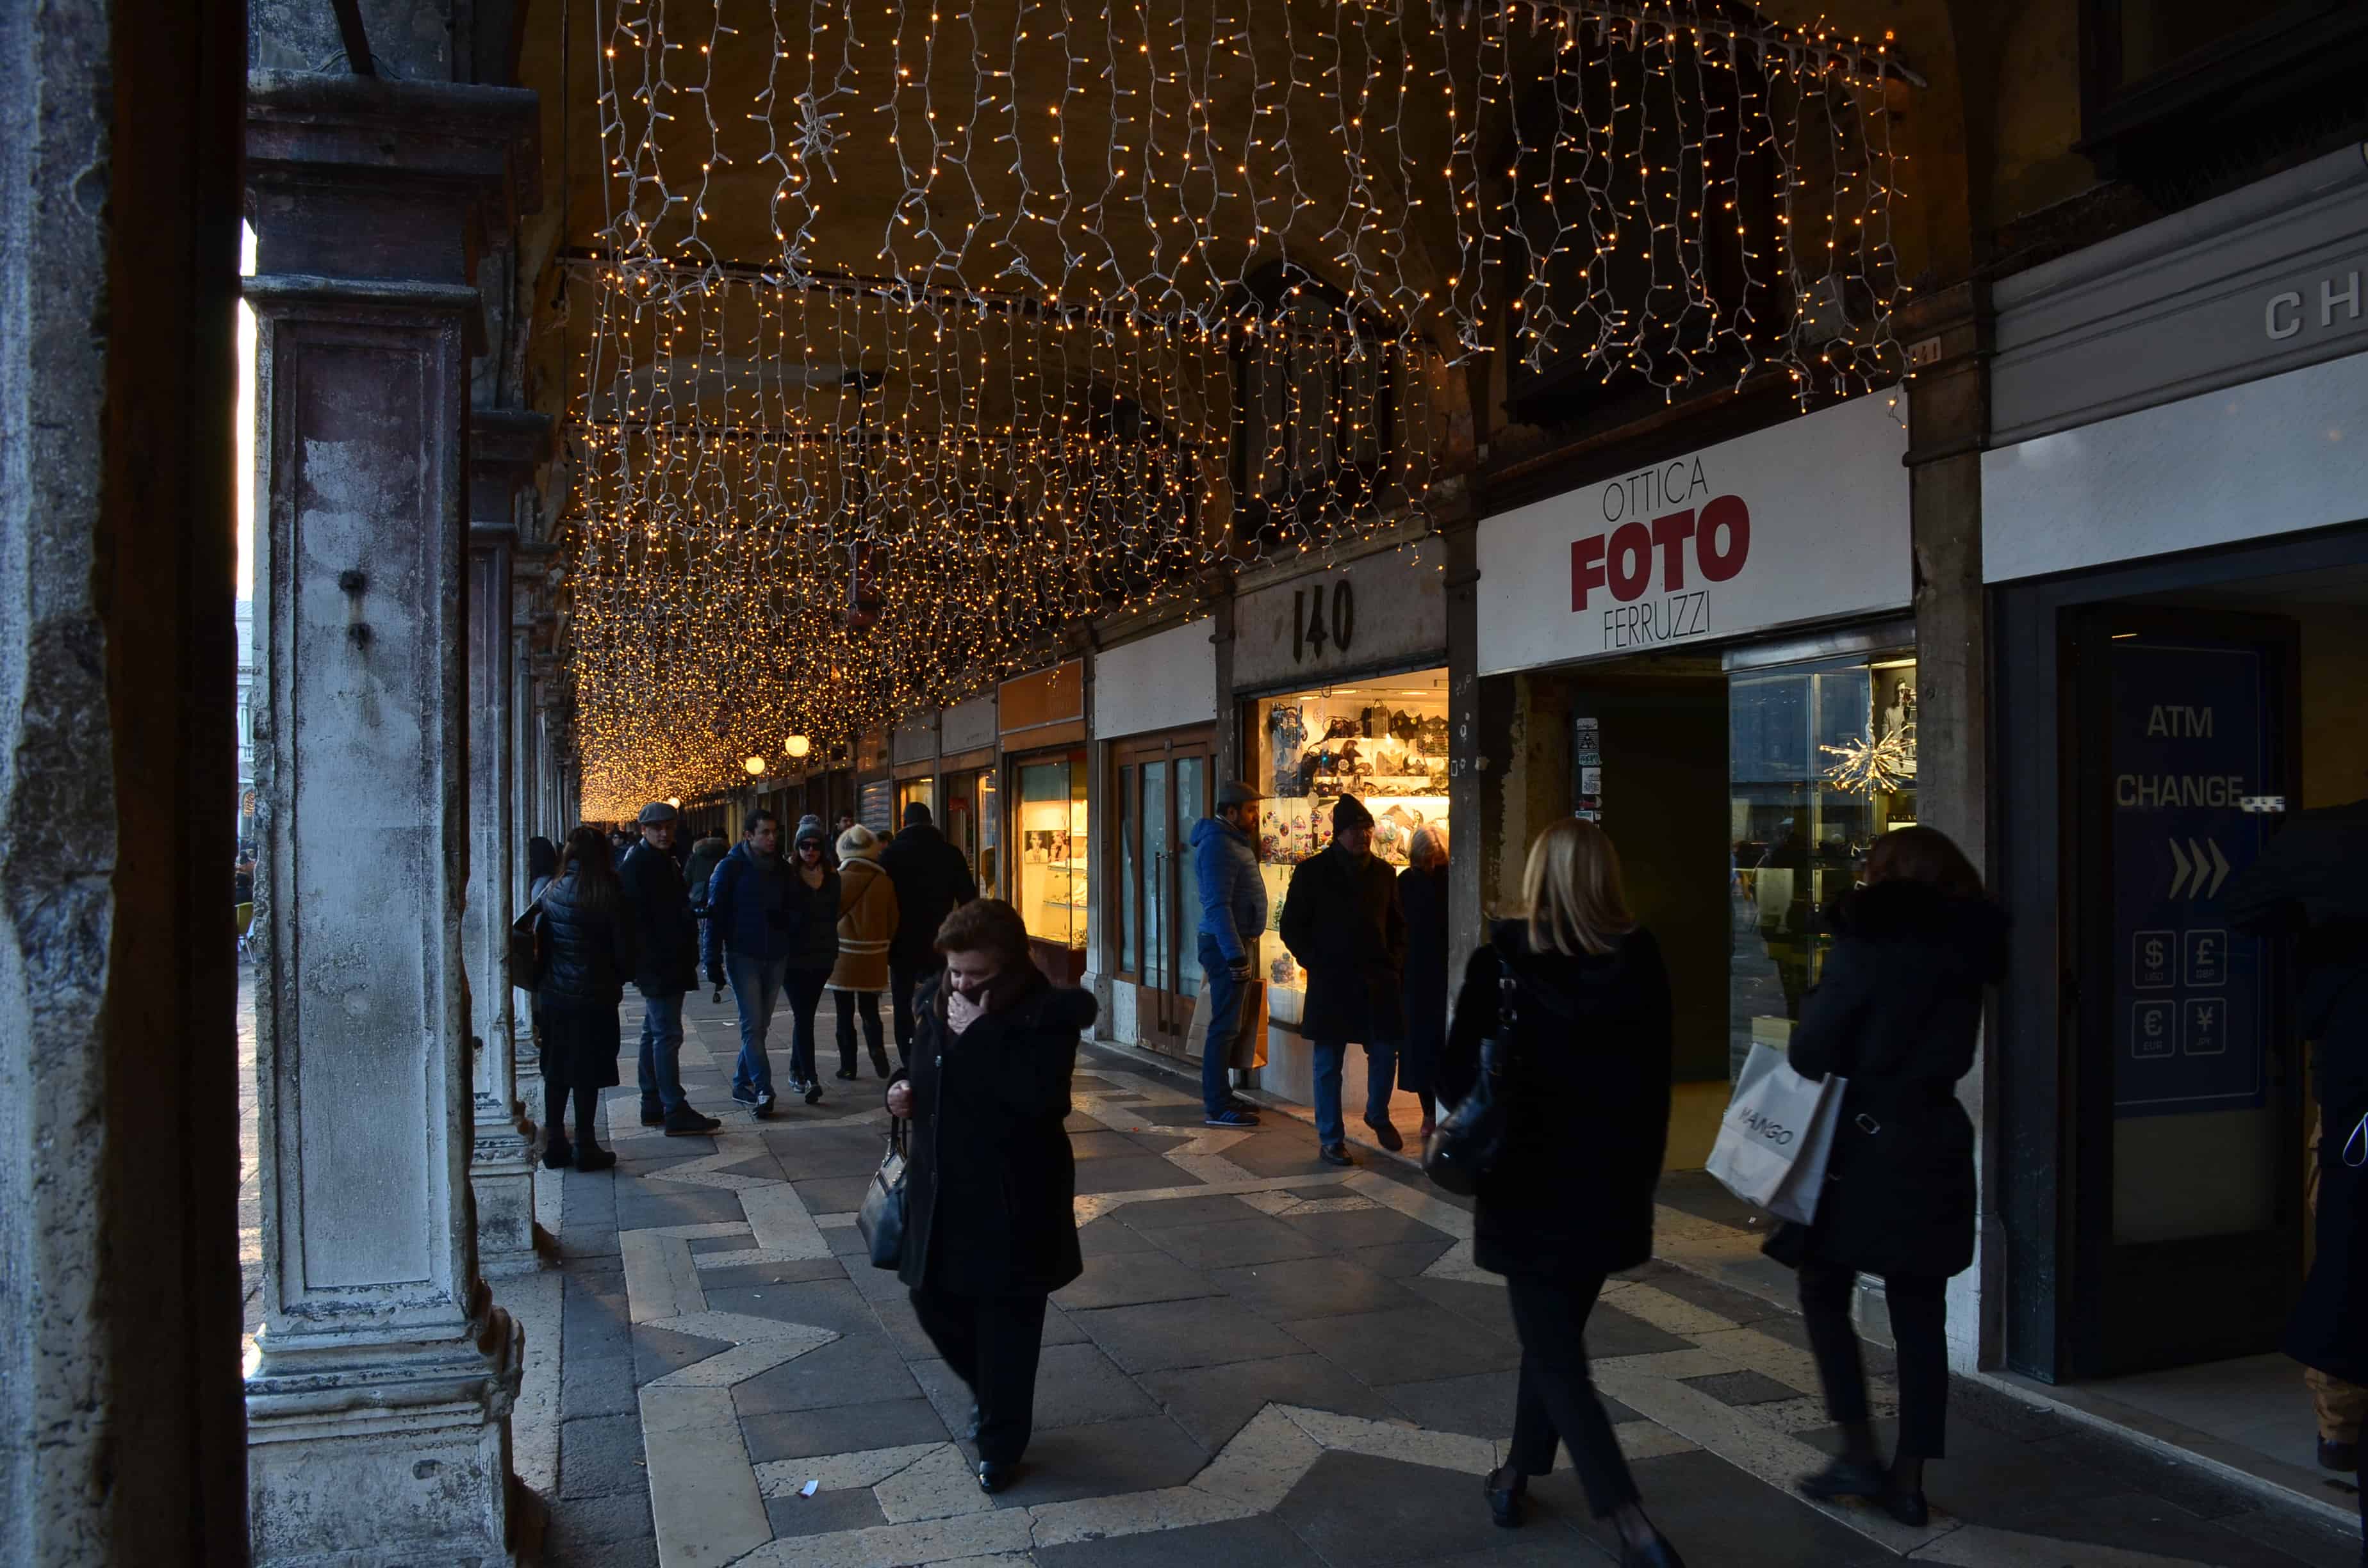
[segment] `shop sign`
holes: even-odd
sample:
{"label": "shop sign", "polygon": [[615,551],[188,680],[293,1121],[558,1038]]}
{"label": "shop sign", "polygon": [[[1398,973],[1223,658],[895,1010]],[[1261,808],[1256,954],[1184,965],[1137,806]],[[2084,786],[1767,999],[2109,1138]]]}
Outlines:
{"label": "shop sign", "polygon": [[1094,661],[1094,734],[1108,738],[1212,722],[1216,715],[1215,663],[1210,623],[1205,618],[1098,653]]}
{"label": "shop sign", "polygon": [[2233,931],[2222,902],[2230,881],[2260,854],[2271,819],[2248,806],[2271,779],[2269,693],[2262,650],[2247,644],[2130,638],[2111,644],[2113,962],[2113,1114],[2124,1118],[2257,1107],[2264,1101],[2269,994],[2267,942]]}
{"label": "shop sign", "polygon": [[941,724],[943,750],[948,754],[962,753],[994,745],[996,736],[996,708],[995,697],[988,693],[943,710]]}
{"label": "shop sign", "polygon": [[1447,643],[1442,547],[1434,542],[1380,553],[1343,566],[1246,593],[1235,602],[1234,677],[1237,688],[1254,689],[1299,681],[1318,684],[1328,675],[1440,658]]}
{"label": "shop sign", "polygon": [[1903,608],[1911,595],[1906,412],[1885,394],[1873,395],[1484,520],[1479,532],[1478,665],[1486,674],[1721,639],[1780,625]]}
{"label": "shop sign", "polygon": [[909,720],[896,726],[892,734],[891,754],[893,762],[899,764],[933,759],[937,755],[937,716],[930,714]]}
{"label": "shop sign", "polygon": [[1081,660],[1071,660],[1049,668],[1007,680],[999,687],[999,707],[1003,733],[1007,735],[1084,718],[1084,667]]}

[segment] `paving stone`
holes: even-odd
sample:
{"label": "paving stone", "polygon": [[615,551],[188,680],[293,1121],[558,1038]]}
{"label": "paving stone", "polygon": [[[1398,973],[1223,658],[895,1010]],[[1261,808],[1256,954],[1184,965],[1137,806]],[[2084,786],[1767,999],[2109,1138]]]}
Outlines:
{"label": "paving stone", "polygon": [[1599,1360],[1629,1356],[1652,1354],[1691,1348],[1692,1342],[1653,1326],[1610,1304],[1599,1302],[1589,1314],[1584,1337],[1589,1357]]}
{"label": "paving stone", "polygon": [[1656,1190],[1656,1201],[1669,1208],[1740,1231],[1764,1233],[1770,1226],[1759,1210],[1735,1196],[1705,1171],[1665,1172]]}
{"label": "paving stone", "polygon": [[[761,1287],[799,1283],[807,1281],[853,1278],[854,1267],[871,1274],[868,1263],[859,1261],[851,1267],[835,1257],[766,1264],[746,1264],[698,1270],[702,1290],[712,1301],[715,1292],[745,1286]],[[753,1244],[745,1240],[731,1244],[726,1250],[744,1250]]]}
{"label": "paving stone", "polygon": [[1086,1162],[1111,1157],[1139,1156],[1144,1153],[1140,1146],[1124,1134],[1098,1129],[1091,1131],[1073,1132],[1070,1139],[1073,1156],[1081,1165]]}
{"label": "paving stone", "polygon": [[1242,1304],[1268,1318],[1283,1321],[1393,1309],[1416,1304],[1417,1298],[1404,1286],[1342,1258],[1330,1256],[1292,1257],[1246,1267],[1215,1269],[1207,1278]]}
{"label": "paving stone", "polygon": [[641,1324],[631,1330],[634,1380],[637,1386],[731,1348],[728,1342],[692,1336]]}
{"label": "paving stone", "polygon": [[695,1256],[707,1254],[746,1250],[754,1244],[752,1235],[744,1232],[741,1235],[689,1238],[687,1243],[689,1250]]}
{"label": "paving stone", "polygon": [[712,1223],[746,1224],[746,1215],[735,1192],[700,1187],[661,1186],[647,1193],[618,1198],[617,1227],[625,1230]]}
{"label": "paving stone", "polygon": [[833,1255],[848,1260],[848,1268],[871,1267],[868,1256],[869,1244],[856,1226],[824,1230],[822,1233]]}
{"label": "paving stone", "polygon": [[[1256,1212],[1231,1196],[1192,1197],[1125,1205],[1114,1212],[1129,1226],[1140,1232],[1181,1225],[1212,1223],[1248,1217]],[[1188,1185],[1181,1180],[1168,1185]]]}
{"label": "paving stone", "polygon": [[560,1412],[563,1419],[599,1415],[635,1415],[637,1411],[635,1364],[630,1352],[624,1356],[597,1357],[562,1356]]}
{"label": "paving stone", "polygon": [[879,1166],[884,1152],[884,1138],[881,1130],[870,1127],[844,1127],[768,1131],[763,1135],[784,1176],[793,1181],[836,1177],[866,1177]]}
{"label": "paving stone", "polygon": [[1438,1307],[1424,1303],[1396,1310],[1308,1319],[1281,1324],[1292,1335],[1371,1385],[1426,1381],[1517,1367],[1520,1357],[1517,1346]]}
{"label": "paving stone", "polygon": [[1130,1108],[1146,1127],[1187,1127],[1197,1129],[1203,1123],[1204,1109],[1196,1094],[1190,1104],[1144,1105]]}
{"label": "paving stone", "polygon": [[817,1492],[812,1498],[792,1494],[766,1501],[766,1512],[778,1540],[874,1527],[887,1522],[884,1515],[869,1488]]}
{"label": "paving stone", "polygon": [[[566,1560],[571,1553],[584,1553],[610,1543],[655,1538],[650,1502],[646,1489],[575,1499],[562,1498],[547,1500],[546,1554],[557,1560]],[[581,1555],[572,1560],[588,1563],[603,1561],[596,1556]]]}
{"label": "paving stone", "polygon": [[1311,1131],[1294,1121],[1279,1121],[1275,1113],[1269,1113],[1262,1131],[1226,1151],[1226,1158],[1255,1176],[1264,1177],[1322,1174],[1336,1169],[1322,1163]]}
{"label": "paving stone", "polygon": [[1040,1568],[1209,1568],[1212,1564],[1255,1564],[1257,1568],[1324,1568],[1324,1562],[1285,1526],[1272,1517],[1261,1517],[1038,1548],[1032,1557]]}
{"label": "paving stone", "polygon": [[873,1333],[878,1324],[870,1303],[853,1283],[843,1278],[780,1285],[708,1289],[705,1293],[711,1311],[732,1312],[831,1330],[843,1335]]}
{"label": "paving stone", "polygon": [[560,1427],[559,1467],[560,1496],[564,1499],[637,1493],[646,1495],[648,1486],[639,1415],[635,1413],[563,1421]]}
{"label": "paving stone", "polygon": [[917,1393],[910,1397],[741,1416],[740,1424],[753,1462],[832,1455],[945,1441],[952,1435],[928,1400]]}
{"label": "paving stone", "polygon": [[861,1176],[807,1179],[792,1182],[792,1187],[810,1213],[818,1214],[859,1211],[871,1181],[869,1173]]}
{"label": "paving stone", "polygon": [[1300,1232],[1261,1214],[1205,1224],[1166,1227],[1147,1232],[1163,1250],[1194,1268],[1214,1270],[1317,1256],[1325,1249]]}
{"label": "paving stone", "polygon": [[[558,1237],[559,1255],[563,1266],[571,1267],[580,1260],[605,1256],[614,1258],[620,1251],[619,1240],[614,1225],[588,1221],[563,1227]],[[571,1216],[574,1209],[572,1202],[569,1206]]]}
{"label": "paving stone", "polygon": [[1634,1462],[1630,1468],[1647,1513],[1690,1563],[1749,1564],[1756,1568],[1896,1568],[1899,1558],[1787,1492],[1753,1482],[1725,1460],[1705,1450]]}
{"label": "paving stone", "polygon": [[1146,1190],[1200,1185],[1200,1180],[1164,1158],[1138,1152],[1130,1154],[1108,1156],[1080,1163],[1076,1173],[1076,1191],[1081,1195]]}
{"label": "paving stone", "polygon": [[1140,1151],[1147,1153],[1163,1155],[1190,1141],[1192,1135],[1180,1129],[1175,1130],[1144,1128],[1122,1133]]}
{"label": "paving stone", "polygon": [[1297,1215],[1284,1218],[1282,1222],[1301,1229],[1328,1250],[1343,1252],[1355,1248],[1419,1241],[1452,1241],[1436,1229],[1389,1208],[1362,1210]]}
{"label": "paving stone", "polygon": [[[1505,1370],[1385,1385],[1377,1391],[1409,1419],[1426,1429],[1495,1438],[1508,1437],[1512,1429],[1519,1372]],[[1615,1402],[1606,1401],[1607,1407],[1619,1411]],[[1616,1412],[1611,1416],[1615,1422],[1624,1417]]]}
{"label": "paving stone", "polygon": [[1035,1429],[1041,1431],[1160,1414],[1156,1403],[1090,1342],[1046,1346],[1041,1351],[1035,1401]]}
{"label": "paving stone", "polygon": [[1755,1370],[1745,1369],[1683,1380],[1687,1386],[1700,1390],[1729,1405],[1742,1407],[1793,1399],[1803,1392]]}
{"label": "paving stone", "polygon": [[1037,1430],[1023,1459],[1018,1482],[994,1499],[1000,1506],[1018,1507],[1184,1485],[1205,1466],[1206,1457],[1199,1446],[1165,1415],[1154,1414],[1133,1418]]}
{"label": "paving stone", "polygon": [[1496,1335],[1509,1335],[1515,1334],[1508,1291],[1501,1284],[1456,1279],[1414,1278],[1406,1282],[1407,1290]]}
{"label": "paving stone", "polygon": [[1796,1313],[1783,1306],[1706,1278],[1677,1266],[1657,1259],[1617,1278],[1650,1285],[1668,1294],[1711,1312],[1738,1325],[1762,1325],[1770,1319],[1797,1321]]}
{"label": "paving stone", "polygon": [[1088,1343],[1088,1338],[1085,1334],[1058,1304],[1048,1303],[1042,1333],[1040,1336],[1040,1345],[1048,1347],[1054,1346]]}
{"label": "paving stone", "polygon": [[645,1537],[593,1543],[578,1542],[560,1533],[555,1523],[552,1533],[546,1540],[544,1561],[548,1568],[660,1568],[661,1562],[654,1534]]}
{"label": "paving stone", "polygon": [[611,1357],[631,1354],[631,1305],[620,1275],[579,1275],[572,1273],[566,1278],[562,1308],[562,1344],[564,1358]]}
{"label": "paving stone", "polygon": [[1396,1413],[1386,1399],[1319,1355],[1303,1353],[1285,1357],[1144,1374],[1137,1381],[1184,1430],[1213,1456],[1269,1403],[1289,1404],[1372,1419],[1385,1419]]}
{"label": "paving stone", "polygon": [[1433,1238],[1379,1245],[1340,1249],[1341,1256],[1386,1278],[1400,1278],[1417,1277],[1434,1264],[1455,1244],[1450,1239],[1439,1235]]}
{"label": "paving stone", "polygon": [[1081,1253],[1086,1259],[1120,1253],[1155,1251],[1155,1244],[1146,1236],[1112,1216],[1096,1220],[1079,1228],[1078,1238]]}
{"label": "paving stone", "polygon": [[734,1386],[734,1403],[743,1416],[909,1397],[918,1392],[897,1347],[884,1334],[862,1334],[844,1336]]}
{"label": "paving stone", "polygon": [[1221,1290],[1199,1272],[1159,1250],[1108,1254],[1086,1258],[1084,1274],[1053,1296],[1055,1305],[1071,1312],[1216,1295]]}
{"label": "paving stone", "polygon": [[[1274,1512],[1312,1549],[1330,1563],[1360,1565],[1428,1561],[1456,1553],[1490,1550],[1503,1543],[1473,1478],[1458,1472],[1343,1452],[1326,1452],[1300,1480]],[[1741,1563],[1753,1559],[1708,1557],[1711,1563]]]}
{"label": "paving stone", "polygon": [[1167,1301],[1072,1313],[1075,1322],[1125,1371],[1135,1374],[1184,1367],[1210,1366],[1295,1354],[1304,1346],[1299,1342],[1226,1299]]}

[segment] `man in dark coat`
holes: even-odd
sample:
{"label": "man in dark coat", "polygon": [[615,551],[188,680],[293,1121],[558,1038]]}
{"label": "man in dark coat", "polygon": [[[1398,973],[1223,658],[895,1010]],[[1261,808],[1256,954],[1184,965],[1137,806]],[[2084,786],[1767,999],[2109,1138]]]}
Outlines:
{"label": "man in dark coat", "polygon": [[900,1063],[910,1065],[915,1026],[914,1001],[916,983],[937,968],[934,943],[939,926],[955,908],[977,899],[979,891],[964,856],[935,827],[929,806],[916,801],[905,807],[904,827],[878,856],[895,890],[900,926],[889,951],[894,1026]]}
{"label": "man in dark coat", "polygon": [[1341,1102],[1341,1073],[1348,1041],[1363,1042],[1367,1053],[1369,1093],[1365,1119],[1378,1134],[1388,1122],[1388,1092],[1394,1078],[1394,1046],[1406,1028],[1401,987],[1407,937],[1392,868],[1370,851],[1374,819],[1357,798],[1343,795],[1334,807],[1331,846],[1294,867],[1281,920],[1281,938],[1308,975],[1300,1028],[1313,1058],[1315,1118],[1322,1158],[1327,1165],[1349,1165]]}
{"label": "man in dark coat", "polygon": [[2362,1419],[2368,1416],[2368,799],[2348,804],[2297,812],[2227,888],[2225,907],[2234,927],[2244,932],[2293,937],[2297,1031],[2313,1044],[2314,1079],[2321,1112],[2311,1171],[2316,1245],[2312,1268],[2285,1339],[2285,1351],[2305,1364],[2320,1426],[2319,1461],[2332,1471],[2356,1471]]}
{"label": "man in dark coat", "polygon": [[679,1078],[678,1057],[684,1036],[682,1016],[685,994],[697,983],[698,937],[686,884],[673,851],[677,822],[677,809],[661,801],[645,805],[638,815],[640,840],[627,852],[618,869],[624,898],[639,937],[639,960],[632,979],[645,1003],[638,1061],[642,1125],[663,1127],[668,1136],[700,1136],[714,1131],[722,1123],[689,1108]]}

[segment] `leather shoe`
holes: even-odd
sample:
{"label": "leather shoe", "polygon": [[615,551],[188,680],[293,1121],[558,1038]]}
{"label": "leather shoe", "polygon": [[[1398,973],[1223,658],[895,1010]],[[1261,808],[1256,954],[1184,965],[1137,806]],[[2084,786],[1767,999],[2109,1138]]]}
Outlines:
{"label": "leather shoe", "polygon": [[547,1143],[542,1162],[547,1169],[564,1169],[572,1167],[575,1162],[572,1144],[563,1140],[554,1140]]}
{"label": "leather shoe", "polygon": [[662,1127],[665,1122],[665,1115],[661,1106],[655,1102],[643,1102],[640,1110],[640,1124],[644,1127]]}
{"label": "leather shoe", "polygon": [[982,1492],[991,1494],[1004,1491],[1017,1479],[1018,1465],[982,1460],[976,1466],[977,1480]]}
{"label": "leather shoe", "polygon": [[1365,1125],[1373,1132],[1380,1148],[1394,1153],[1403,1150],[1405,1143],[1403,1137],[1390,1121],[1367,1119]]}
{"label": "leather shoe", "polygon": [[1525,1476],[1508,1466],[1491,1471],[1484,1480],[1484,1490],[1495,1524],[1500,1528],[1519,1528],[1523,1522],[1523,1501],[1525,1494]]}
{"label": "leather shoe", "polygon": [[1852,1498],[1881,1503],[1892,1490],[1887,1473],[1878,1465],[1861,1459],[1846,1457],[1834,1460],[1825,1470],[1796,1483],[1798,1490],[1808,1496],[1824,1502]]}
{"label": "leather shoe", "polygon": [[686,1105],[663,1119],[663,1125],[666,1137],[704,1136],[714,1132],[722,1127],[720,1119],[705,1116]]}
{"label": "leather shoe", "polygon": [[583,1172],[596,1172],[611,1168],[617,1164],[617,1155],[604,1148],[587,1145],[578,1149],[575,1158],[575,1168]]}
{"label": "leather shoe", "polygon": [[1328,1144],[1319,1150],[1319,1161],[1329,1165],[1345,1167],[1353,1165],[1354,1162],[1342,1144]]}
{"label": "leather shoe", "polygon": [[2323,1469],[2342,1473],[2355,1472],[2359,1468],[2358,1443],[2321,1438],[2317,1446],[2317,1462]]}
{"label": "leather shoe", "polygon": [[1930,1512],[1927,1499],[1920,1490],[1907,1490],[1888,1487],[1879,1501],[1884,1510],[1897,1521],[1911,1528],[1921,1528],[1929,1524]]}

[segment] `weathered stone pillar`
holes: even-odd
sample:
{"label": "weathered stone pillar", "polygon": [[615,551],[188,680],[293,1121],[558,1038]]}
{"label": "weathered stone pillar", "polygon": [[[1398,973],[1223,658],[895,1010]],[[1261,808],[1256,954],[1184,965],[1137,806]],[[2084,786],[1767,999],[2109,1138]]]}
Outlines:
{"label": "weathered stone pillar", "polygon": [[1492,766],[1500,770],[1504,761],[1482,756],[1477,653],[1476,565],[1476,525],[1465,483],[1458,478],[1440,487],[1440,528],[1444,547],[1451,745],[1449,817],[1450,863],[1450,973],[1460,973],[1469,954],[1483,940],[1485,921],[1483,799]]}
{"label": "weathered stone pillar", "polygon": [[473,1128],[470,1176],[475,1201],[480,1269],[489,1277],[539,1267],[534,1241],[535,1108],[520,1103],[516,1070],[515,1012],[507,957],[513,861],[519,858],[511,809],[512,724],[512,561],[518,495],[541,460],[549,439],[550,419],[529,412],[478,409],[471,419],[467,616],[469,887],[461,933],[477,1041],[473,1078]]}
{"label": "weathered stone pillar", "polygon": [[[513,911],[525,909],[531,890],[527,863],[527,840],[548,834],[540,812],[541,751],[530,649],[532,591],[513,573],[508,676],[512,696],[511,845],[506,872],[512,892]],[[530,1119],[544,1099],[541,1061],[530,1002],[518,999],[530,985],[531,976],[510,975],[513,990],[513,1061],[517,1092]],[[529,561],[538,547],[520,541],[518,555]]]}
{"label": "weathered stone pillar", "polygon": [[268,744],[259,748],[269,956],[257,997],[266,1318],[247,1386],[252,1558],[260,1566],[513,1562],[509,1414],[520,1382],[521,1337],[481,1280],[468,1180],[472,1096],[461,930],[465,887],[464,469],[475,233],[506,222],[530,159],[536,98],[525,92],[259,71],[249,77],[247,176],[257,238],[258,391],[268,604]]}

